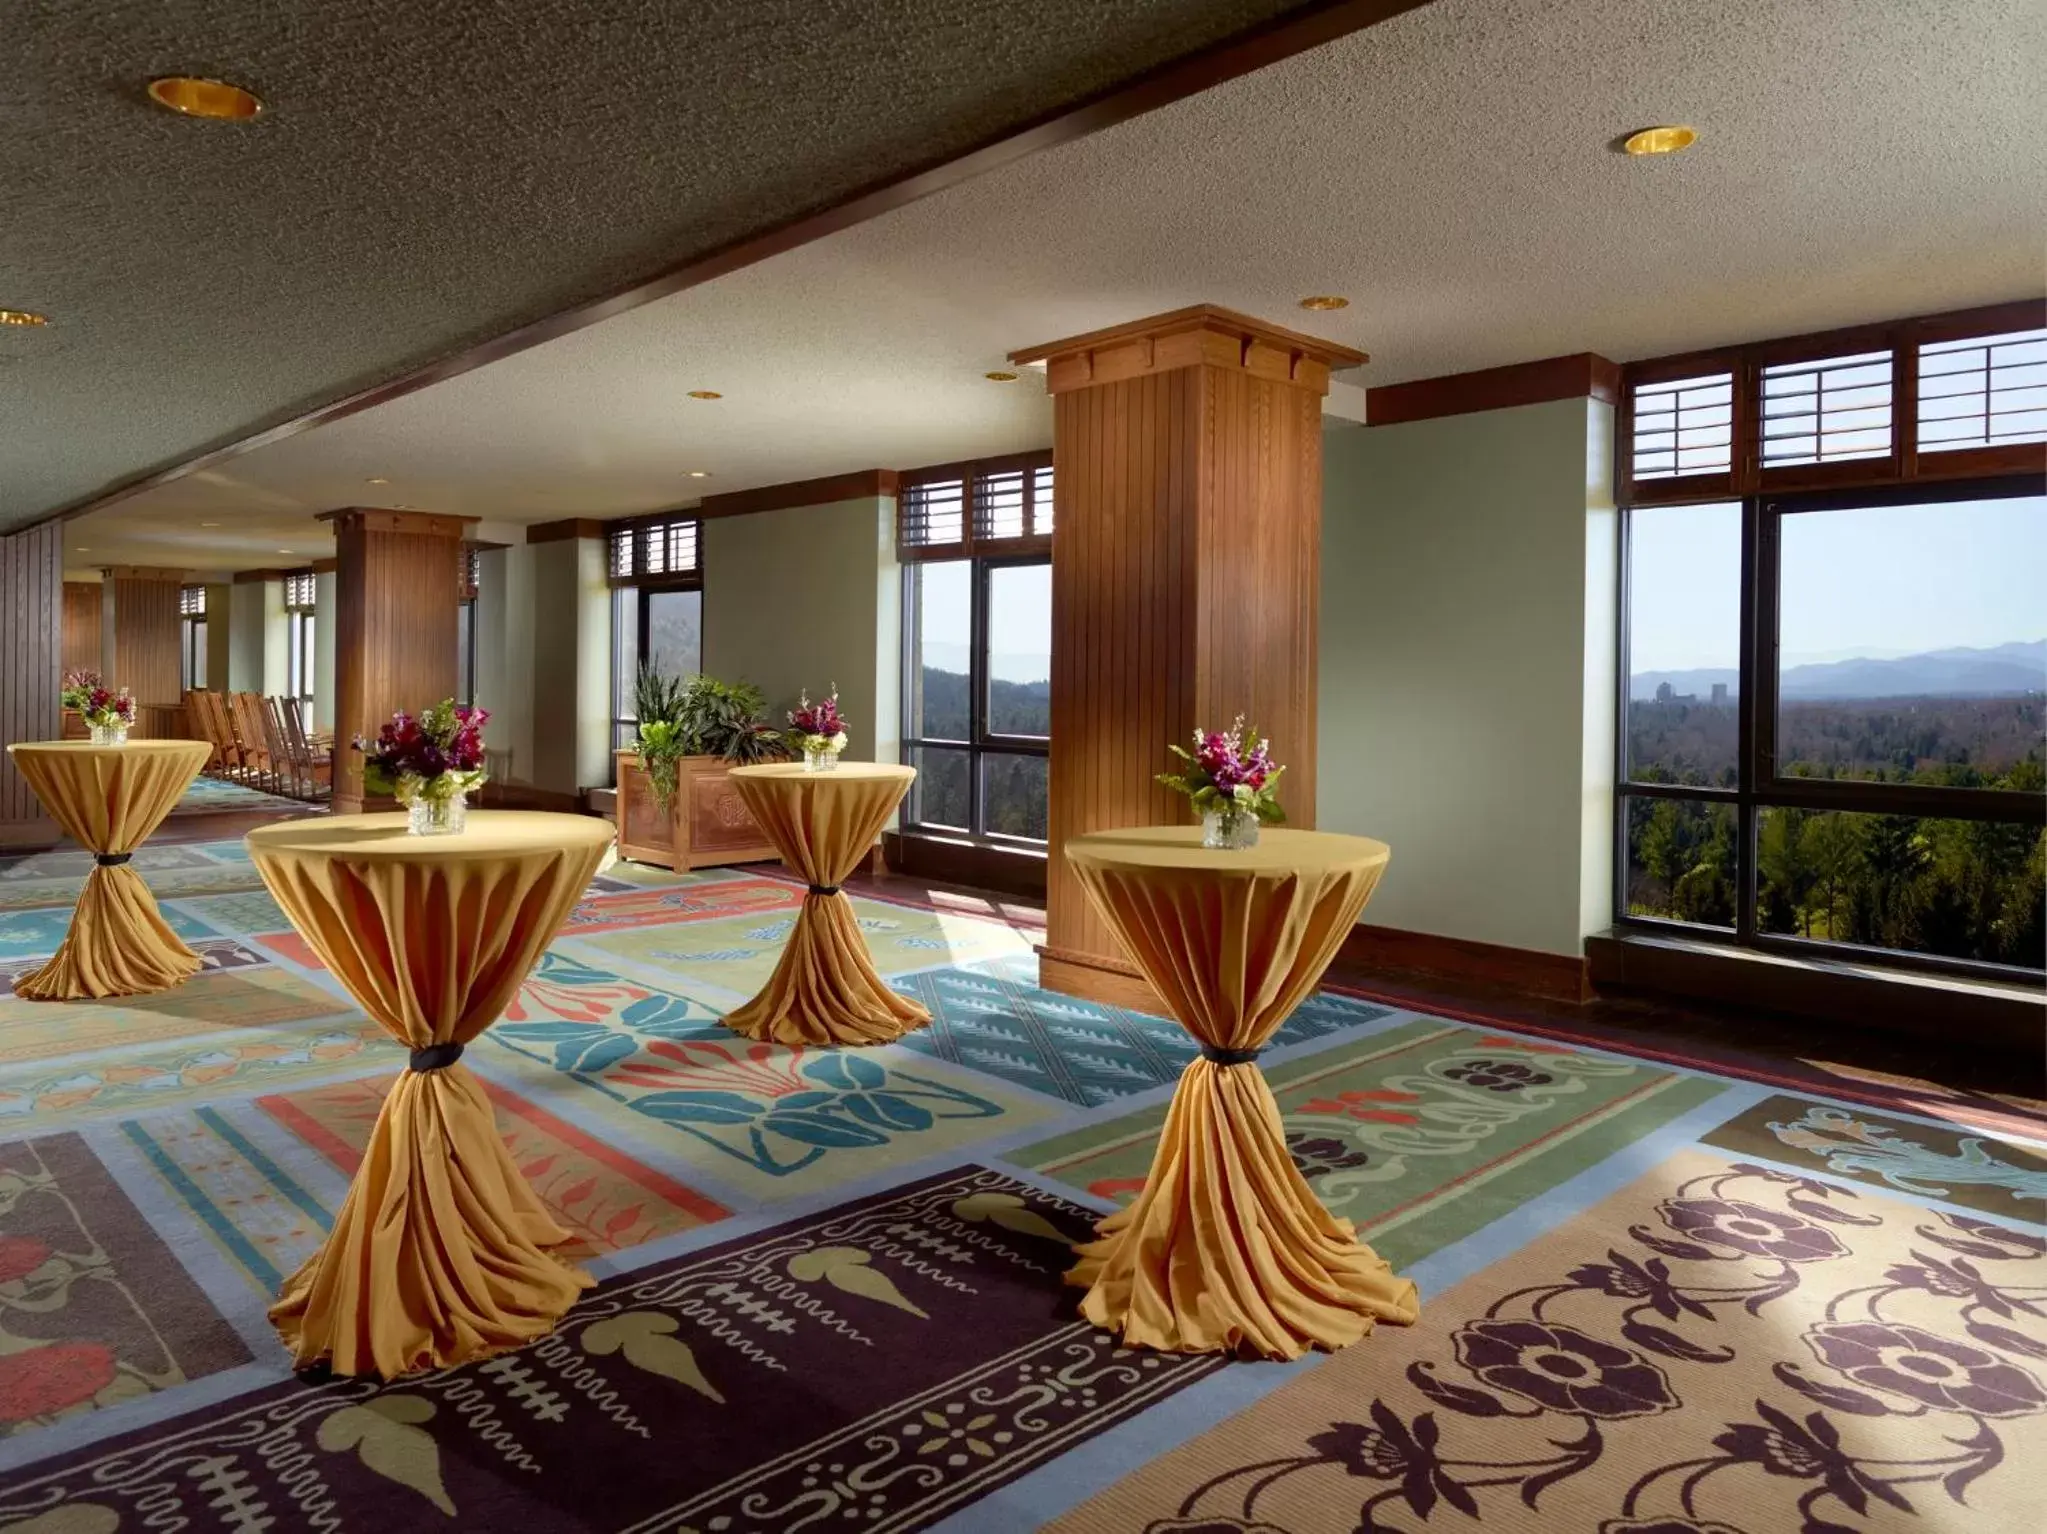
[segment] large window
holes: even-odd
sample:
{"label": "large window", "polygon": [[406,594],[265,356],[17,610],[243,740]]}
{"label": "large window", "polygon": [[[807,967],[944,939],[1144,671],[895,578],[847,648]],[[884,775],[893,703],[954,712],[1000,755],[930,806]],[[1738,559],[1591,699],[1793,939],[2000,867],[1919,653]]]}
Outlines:
{"label": "large window", "polygon": [[[1632,383],[1631,505],[1624,511],[1619,908],[1628,922],[1675,923],[1763,948],[1882,951],[1921,965],[2037,972],[2047,965],[2047,567],[2047,475],[2007,472],[2014,442],[2047,440],[2047,330],[2015,331],[2007,324],[1977,339],[1899,329],[1891,348],[1819,346],[1806,366],[1788,343],[1728,358],[1721,397],[1706,399],[1698,359],[1647,365]],[[1682,494],[1691,453],[1696,500]],[[1780,467],[1807,477],[1778,489]]]}
{"label": "large window", "polygon": [[208,675],[206,589],[203,585],[191,585],[180,588],[180,644],[181,688],[187,691],[206,688]]}
{"label": "large window", "polygon": [[609,572],[613,590],[613,679],[615,744],[623,748],[636,740],[635,685],[643,667],[665,675],[688,676],[702,671],[702,573],[700,557],[700,522],[694,519],[630,524],[612,531],[609,544]]}
{"label": "large window", "polygon": [[311,571],[285,577],[284,588],[287,617],[287,694],[298,700],[301,720],[312,722],[314,697],[317,578]]}
{"label": "large window", "polygon": [[480,548],[465,544],[462,561],[457,634],[457,703],[472,707],[476,701],[476,604],[481,573]]}
{"label": "large window", "polygon": [[904,561],[904,760],[919,770],[903,818],[909,828],[999,842],[1043,843],[1049,831],[1052,474],[1047,454],[905,473],[900,490],[899,550]]}

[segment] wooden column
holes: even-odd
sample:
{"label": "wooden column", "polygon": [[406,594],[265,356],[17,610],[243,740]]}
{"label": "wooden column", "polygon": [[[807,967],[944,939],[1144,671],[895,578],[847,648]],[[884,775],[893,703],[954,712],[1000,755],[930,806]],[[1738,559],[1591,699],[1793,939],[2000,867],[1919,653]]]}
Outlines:
{"label": "wooden column", "polygon": [[[62,651],[62,524],[53,521],[0,538],[0,644],[0,745],[58,738],[60,731],[59,689]],[[0,750],[0,845],[53,840],[57,833],[31,789]]]}
{"label": "wooden column", "polygon": [[103,586],[101,582],[67,581],[63,583],[63,668],[66,672],[79,669],[105,671],[102,649],[102,618]]}
{"label": "wooden column", "polygon": [[112,644],[104,674],[110,687],[127,687],[138,705],[178,706],[182,698],[179,597],[189,573],[184,570],[148,567],[115,566],[104,569],[103,599],[112,605]]}
{"label": "wooden column", "polygon": [[[356,735],[372,736],[396,710],[420,710],[454,695],[457,682],[457,642],[462,540],[474,518],[356,507],[321,514],[334,525],[336,541],[335,692],[335,765],[332,807],[335,813],[356,813],[366,809],[360,758],[349,746]],[[368,808],[385,808],[383,801],[370,800]]]}
{"label": "wooden column", "polygon": [[1208,306],[1199,306],[1011,354],[1017,363],[1044,361],[1055,404],[1055,503],[1048,934],[1041,956],[1041,984],[1073,994],[1157,1011],[1160,1004],[1099,918],[1060,854],[1066,839],[1087,831],[1192,820],[1186,800],[1156,785],[1155,774],[1173,767],[1167,744],[1187,744],[1195,727],[1226,728],[1238,713],[1268,736],[1287,771],[1280,796],[1292,824],[1312,827],[1315,807],[1317,615],[1321,502],[1321,408],[1331,368],[1363,363],[1362,353]]}

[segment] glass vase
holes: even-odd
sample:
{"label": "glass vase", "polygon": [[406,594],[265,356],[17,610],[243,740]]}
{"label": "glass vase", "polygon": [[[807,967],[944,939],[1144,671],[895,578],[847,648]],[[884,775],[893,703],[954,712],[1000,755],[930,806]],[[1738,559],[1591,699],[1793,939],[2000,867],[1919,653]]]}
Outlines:
{"label": "glass vase", "polygon": [[803,756],[804,767],[807,772],[824,772],[836,770],[839,763],[839,752],[831,749],[819,750],[805,749]]}
{"label": "glass vase", "polygon": [[104,724],[93,723],[89,727],[90,744],[101,746],[121,746],[127,743],[130,726],[122,723]]}
{"label": "glass vase", "polygon": [[448,835],[461,833],[466,827],[467,801],[463,794],[446,795],[418,795],[408,805],[408,832],[413,835]]}
{"label": "glass vase", "polygon": [[1226,810],[1207,811],[1203,817],[1203,847],[1224,850],[1242,850],[1257,846],[1259,836],[1259,820],[1251,810]]}

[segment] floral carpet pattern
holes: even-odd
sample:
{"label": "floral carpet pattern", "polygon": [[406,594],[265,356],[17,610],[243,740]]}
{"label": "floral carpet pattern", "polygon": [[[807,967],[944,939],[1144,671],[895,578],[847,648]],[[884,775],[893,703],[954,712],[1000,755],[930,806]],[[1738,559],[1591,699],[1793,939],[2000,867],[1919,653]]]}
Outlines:
{"label": "floral carpet pattern", "polygon": [[970,896],[854,900],[879,972],[935,1018],[899,1043],[861,1051],[781,1048],[733,1036],[720,1019],[768,976],[801,894],[778,870],[739,868],[682,876],[623,862],[601,873],[505,1014],[468,1052],[513,1157],[598,1284],[554,1335],[516,1354],[397,1384],[294,1381],[262,1311],[281,1281],[324,1240],[403,1055],[337,986],[261,887],[238,840],[203,840],[208,799],[179,842],[144,846],[135,863],[206,968],[168,994],[71,1004],[21,1002],[9,982],[60,942],[87,862],[70,850],[0,859],[0,1534],[321,1528],[764,1531],[832,1528],[1270,1534],[1489,1527],[1629,1534],[1823,1534],[1892,1527],[2034,1530],[2047,1466],[2047,1157],[2031,1120],[1939,1122],[1907,1100],[1830,1101],[1766,1076],[1735,1079],[1684,1059],[1447,1020],[1324,992],[1290,1018],[1265,1062],[1295,1162],[1321,1198],[1423,1289],[1422,1322],[1296,1367],[1128,1352],[1077,1319],[1067,1244],[1140,1187],[1173,1084],[1195,1050],[1177,1024],[1038,990],[1030,922]]}

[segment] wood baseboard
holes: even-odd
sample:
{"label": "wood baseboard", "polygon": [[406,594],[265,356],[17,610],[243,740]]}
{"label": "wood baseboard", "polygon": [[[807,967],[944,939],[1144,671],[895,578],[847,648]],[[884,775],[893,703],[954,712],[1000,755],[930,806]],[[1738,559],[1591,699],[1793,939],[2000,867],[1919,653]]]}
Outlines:
{"label": "wood baseboard", "polygon": [[1581,958],[1360,923],[1345,940],[1337,962],[1368,970],[1387,970],[1485,981],[1547,999],[1579,1003],[1594,997],[1585,960]]}
{"label": "wood baseboard", "polygon": [[1078,953],[1039,945],[1036,950],[1039,958],[1039,987],[1095,1002],[1159,1016],[1172,1015],[1154,988],[1134,967],[1104,956]]}

